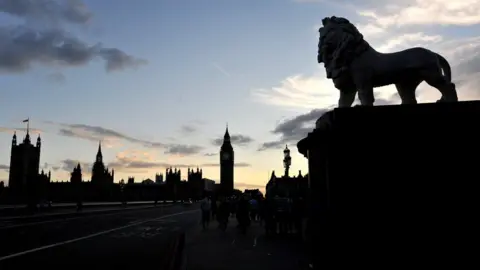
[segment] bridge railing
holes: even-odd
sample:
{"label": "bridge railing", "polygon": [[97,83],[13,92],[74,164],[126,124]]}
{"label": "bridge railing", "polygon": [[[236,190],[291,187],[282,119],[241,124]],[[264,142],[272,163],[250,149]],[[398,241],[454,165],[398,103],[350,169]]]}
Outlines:
{"label": "bridge railing", "polygon": [[[123,204],[120,202],[84,202],[83,205],[85,207],[95,207],[116,206],[120,206]],[[52,203],[51,206],[53,208],[63,208],[76,207],[77,203]],[[27,205],[23,204],[18,204],[14,205],[0,205],[0,211],[3,210],[21,208],[23,208]],[[129,205],[144,205],[153,204],[156,202],[154,201],[133,201],[126,203]],[[173,202],[167,200],[166,203],[171,203]],[[165,201],[158,201],[158,203],[162,203]]]}

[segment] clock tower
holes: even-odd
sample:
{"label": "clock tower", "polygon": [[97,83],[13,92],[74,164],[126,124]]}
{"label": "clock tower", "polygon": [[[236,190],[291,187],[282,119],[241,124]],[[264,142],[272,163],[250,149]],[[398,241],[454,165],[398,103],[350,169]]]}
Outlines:
{"label": "clock tower", "polygon": [[220,150],[220,180],[221,192],[226,195],[230,195],[233,193],[234,185],[234,151],[232,146],[228,129],[228,125],[224,135],[223,143]]}

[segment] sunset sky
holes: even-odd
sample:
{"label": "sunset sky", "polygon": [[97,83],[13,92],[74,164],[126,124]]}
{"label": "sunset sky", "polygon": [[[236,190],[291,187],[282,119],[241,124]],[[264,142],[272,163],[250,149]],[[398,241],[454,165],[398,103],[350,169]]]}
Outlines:
{"label": "sunset sky", "polygon": [[[32,134],[41,133],[42,143],[41,167],[52,172],[52,180],[68,180],[72,166],[79,162],[89,172],[101,139],[106,163],[117,172],[115,181],[134,175],[137,182],[165,171],[165,167],[180,167],[184,176],[188,166],[203,167],[204,177],[219,181],[219,148],[227,122],[235,149],[235,186],[240,189],[264,187],[272,170],[282,174],[282,150],[287,144],[292,151],[292,173],[307,172],[307,161],[297,153],[296,144],[311,128],[315,120],[326,110],[337,104],[338,94],[331,81],[325,79],[324,67],[316,63],[318,31],[322,18],[333,15],[346,17],[356,25],[370,44],[381,52],[391,52],[414,46],[426,47],[444,55],[452,65],[453,75],[461,100],[477,99],[479,95],[480,45],[480,0],[449,1],[445,0],[385,0],[381,2],[370,0],[347,1],[337,0],[203,0],[86,0],[54,1],[0,0],[0,73],[2,85],[0,92],[0,179],[7,182],[11,139],[14,129],[22,139],[26,125],[21,120],[30,117]],[[400,103],[393,87],[376,88],[376,98],[384,103]],[[438,92],[422,83],[417,97],[422,103],[439,99]]]}

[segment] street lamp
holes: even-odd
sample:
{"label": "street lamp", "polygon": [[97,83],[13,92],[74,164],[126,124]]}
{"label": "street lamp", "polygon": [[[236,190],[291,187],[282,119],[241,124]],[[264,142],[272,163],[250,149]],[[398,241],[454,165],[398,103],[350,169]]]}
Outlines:
{"label": "street lamp", "polygon": [[291,161],[290,150],[289,151],[287,144],[286,147],[283,152],[284,153],[284,157],[283,161],[285,170],[285,177],[288,177],[289,175],[289,169],[291,165]]}
{"label": "street lamp", "polygon": [[119,182],[120,190],[120,194],[123,207],[124,206],[126,205],[126,199],[124,194],[125,182],[123,179]]}

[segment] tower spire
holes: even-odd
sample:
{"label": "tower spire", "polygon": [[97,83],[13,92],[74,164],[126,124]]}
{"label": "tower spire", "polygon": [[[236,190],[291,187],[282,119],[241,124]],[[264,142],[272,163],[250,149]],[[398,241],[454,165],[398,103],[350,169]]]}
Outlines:
{"label": "tower spire", "polygon": [[23,119],[23,123],[27,123],[26,136],[24,140],[24,144],[25,143],[29,144],[30,142],[29,127],[29,118],[28,118],[24,120]]}
{"label": "tower spire", "polygon": [[99,141],[98,152],[97,150],[96,161],[99,162],[103,162],[103,157],[101,149],[101,141]]}
{"label": "tower spire", "polygon": [[226,125],[226,130],[224,136],[224,141],[230,141],[230,136],[228,128],[228,122]]}

